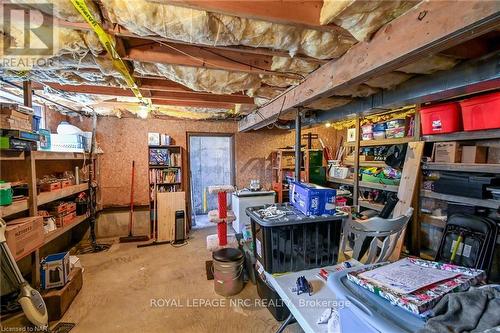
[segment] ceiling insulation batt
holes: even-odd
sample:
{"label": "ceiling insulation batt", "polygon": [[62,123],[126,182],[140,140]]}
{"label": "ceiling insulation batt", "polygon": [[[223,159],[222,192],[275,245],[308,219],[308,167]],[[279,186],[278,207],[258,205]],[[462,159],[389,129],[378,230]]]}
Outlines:
{"label": "ceiling insulation batt", "polygon": [[398,0],[324,0],[320,16],[320,23],[323,25],[333,23],[347,30],[359,41],[363,41],[367,40],[381,27],[395,18],[401,15],[419,3],[421,0],[406,0],[402,1]]}
{"label": "ceiling insulation batt", "polygon": [[223,70],[212,69],[193,67],[165,64],[155,63],[150,63],[134,61],[134,65],[135,73],[146,76],[162,76],[173,81],[180,83],[196,91],[204,91],[219,94],[230,94],[260,87],[260,79],[258,75],[238,72],[231,72]]}
{"label": "ceiling insulation batt", "polygon": [[214,13],[139,0],[130,1],[126,0],[100,0],[108,12],[110,20],[121,25],[136,34],[144,36],[159,36],[173,40],[208,45],[224,46],[233,45],[242,45],[288,51],[292,55],[301,54],[321,59],[337,58],[344,54],[355,42],[352,37],[342,33],[320,31],[292,26]]}

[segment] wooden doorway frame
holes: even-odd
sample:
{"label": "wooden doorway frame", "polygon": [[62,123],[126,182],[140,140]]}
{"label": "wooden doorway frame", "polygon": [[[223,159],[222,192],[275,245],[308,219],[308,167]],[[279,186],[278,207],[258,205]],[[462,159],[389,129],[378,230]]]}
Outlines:
{"label": "wooden doorway frame", "polygon": [[192,218],[191,185],[191,172],[190,149],[191,151],[190,142],[190,138],[193,136],[220,137],[227,137],[231,138],[230,159],[230,167],[232,171],[231,176],[231,181],[233,185],[236,185],[236,181],[235,144],[235,133],[219,132],[191,132],[187,131],[186,134],[186,154],[187,170],[186,174],[187,178],[187,189],[186,193],[188,206],[189,226],[189,231],[192,226]]}

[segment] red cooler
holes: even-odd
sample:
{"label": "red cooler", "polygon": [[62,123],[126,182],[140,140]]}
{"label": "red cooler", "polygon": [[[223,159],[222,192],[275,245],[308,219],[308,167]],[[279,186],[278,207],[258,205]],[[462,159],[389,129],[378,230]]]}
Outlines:
{"label": "red cooler", "polygon": [[449,103],[444,103],[422,108],[420,111],[422,128],[422,135],[428,135],[450,133],[460,131],[462,130],[459,104],[454,102]]}
{"label": "red cooler", "polygon": [[469,131],[500,128],[500,92],[487,94],[467,99],[461,102],[462,114],[464,129],[465,131]]}

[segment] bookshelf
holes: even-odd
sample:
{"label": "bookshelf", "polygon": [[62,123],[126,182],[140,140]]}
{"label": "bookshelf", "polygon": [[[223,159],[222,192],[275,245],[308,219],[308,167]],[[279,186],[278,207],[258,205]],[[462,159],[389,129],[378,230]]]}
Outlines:
{"label": "bookshelf", "polygon": [[148,148],[148,161],[149,205],[153,237],[156,232],[155,228],[156,222],[155,220],[158,215],[157,208],[157,193],[181,192],[185,191],[183,165],[183,147],[176,145],[165,146],[157,145],[150,145]]}

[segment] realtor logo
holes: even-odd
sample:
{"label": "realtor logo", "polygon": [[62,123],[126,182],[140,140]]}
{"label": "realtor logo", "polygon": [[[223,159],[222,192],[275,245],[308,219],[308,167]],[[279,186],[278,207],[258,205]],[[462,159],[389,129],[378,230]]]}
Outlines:
{"label": "realtor logo", "polygon": [[3,34],[3,55],[9,57],[45,57],[53,55],[54,39],[53,5],[48,3],[22,3],[22,5],[8,4],[4,4],[0,7],[3,13],[2,17],[3,21],[1,26]]}

